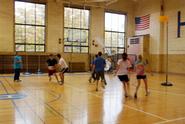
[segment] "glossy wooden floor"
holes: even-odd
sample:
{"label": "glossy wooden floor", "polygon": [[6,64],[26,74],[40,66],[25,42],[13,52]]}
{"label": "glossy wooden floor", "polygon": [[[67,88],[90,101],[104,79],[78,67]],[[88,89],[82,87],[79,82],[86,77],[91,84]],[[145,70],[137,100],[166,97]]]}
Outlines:
{"label": "glossy wooden floor", "polygon": [[37,76],[33,75],[29,76],[21,76],[22,82],[20,83],[14,83],[12,75],[0,75],[0,94],[22,93],[28,96],[22,99],[4,100],[0,100],[0,124],[150,124],[154,123],[159,124],[185,124],[185,75],[170,75],[169,80],[175,83],[173,87],[164,87],[159,84],[165,80],[165,75],[161,74],[154,74],[152,75],[148,74],[148,80],[150,91],[150,96],[145,96],[143,84],[139,91],[138,98],[136,101],[133,97],[133,95],[136,84],[135,75],[130,75],[131,79],[130,96],[125,100],[122,85],[117,78],[111,75],[106,75],[106,79],[108,84],[105,89],[100,88],[98,92],[95,91],[95,85],[88,83],[89,74],[87,73],[82,74],[76,73],[71,74],[67,73],[65,78],[66,78],[64,86],[58,85],[55,80],[49,83],[47,75]]}

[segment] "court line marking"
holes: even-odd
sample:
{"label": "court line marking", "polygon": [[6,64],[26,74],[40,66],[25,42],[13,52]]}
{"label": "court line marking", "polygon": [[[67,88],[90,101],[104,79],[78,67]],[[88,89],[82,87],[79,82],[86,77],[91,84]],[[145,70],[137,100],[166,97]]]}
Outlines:
{"label": "court line marking", "polygon": [[153,124],[164,124],[165,123],[177,121],[185,119],[185,117],[180,117],[182,118],[179,118],[168,120],[155,123]]}
{"label": "court line marking", "polygon": [[[135,108],[131,106],[127,105],[123,103],[124,106],[133,110],[138,111],[145,114],[158,118],[165,121],[168,121],[168,119],[164,118],[154,114],[147,112],[144,111],[140,109]],[[83,92],[86,90],[82,90],[78,88],[70,86],[71,85],[67,85],[69,87],[73,89],[75,89],[79,91]],[[90,93],[92,92],[86,92],[89,94],[97,97],[102,99],[102,96],[100,96],[96,94]],[[66,84],[64,85],[66,86]]]}

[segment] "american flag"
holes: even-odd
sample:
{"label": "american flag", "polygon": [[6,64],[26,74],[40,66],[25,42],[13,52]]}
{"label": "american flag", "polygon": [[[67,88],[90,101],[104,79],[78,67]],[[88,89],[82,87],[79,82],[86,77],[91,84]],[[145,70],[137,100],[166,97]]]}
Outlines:
{"label": "american flag", "polygon": [[135,17],[135,21],[136,29],[137,31],[142,30],[149,29],[150,25],[150,15],[149,14],[144,16],[139,17]]}

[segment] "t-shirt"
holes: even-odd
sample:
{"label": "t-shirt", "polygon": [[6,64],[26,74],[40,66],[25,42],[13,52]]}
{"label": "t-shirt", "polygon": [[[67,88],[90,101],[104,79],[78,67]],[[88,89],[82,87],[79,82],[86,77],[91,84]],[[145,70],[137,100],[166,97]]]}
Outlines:
{"label": "t-shirt", "polygon": [[97,57],[94,62],[93,65],[95,65],[95,72],[103,72],[104,70],[105,64],[106,64],[104,59],[101,57]]}
{"label": "t-shirt", "polygon": [[22,57],[20,56],[15,56],[14,59],[14,69],[21,69],[22,67]]}
{"label": "t-shirt", "polygon": [[145,75],[145,63],[142,61],[139,60],[135,62],[135,67],[137,76],[138,75]]}
{"label": "t-shirt", "polygon": [[62,58],[61,57],[58,64],[62,67],[60,68],[68,68],[68,66],[64,59]]}
{"label": "t-shirt", "polygon": [[132,67],[130,61],[128,60],[124,61],[123,59],[119,59],[117,63],[117,64],[119,67],[118,72],[117,70],[117,75],[127,75],[128,73],[128,68]]}
{"label": "t-shirt", "polygon": [[55,66],[57,64],[57,60],[54,58],[52,59],[48,59],[47,62],[48,66]]}

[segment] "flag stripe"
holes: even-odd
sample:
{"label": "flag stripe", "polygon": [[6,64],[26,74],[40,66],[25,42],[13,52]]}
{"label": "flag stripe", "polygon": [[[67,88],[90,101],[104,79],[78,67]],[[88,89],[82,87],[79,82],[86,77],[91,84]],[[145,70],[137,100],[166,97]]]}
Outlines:
{"label": "flag stripe", "polygon": [[136,30],[139,30],[137,31],[142,30],[149,29],[150,25],[150,15],[149,14],[144,16],[139,17],[135,17],[135,20]]}

